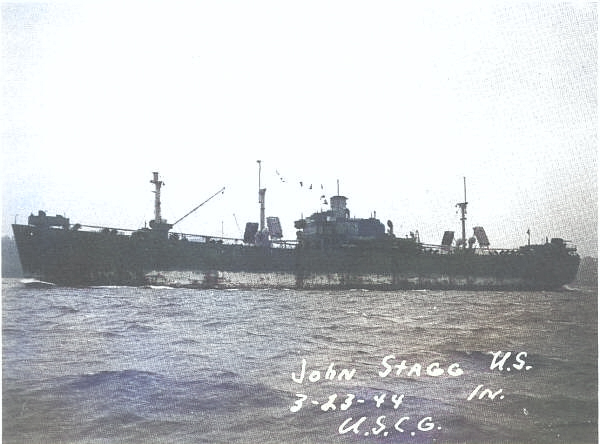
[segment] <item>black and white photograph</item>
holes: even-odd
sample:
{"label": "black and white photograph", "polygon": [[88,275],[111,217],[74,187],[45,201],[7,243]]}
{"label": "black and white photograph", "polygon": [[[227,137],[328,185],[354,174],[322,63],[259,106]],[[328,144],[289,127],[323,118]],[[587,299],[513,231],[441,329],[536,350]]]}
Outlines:
{"label": "black and white photograph", "polygon": [[0,1],[2,105],[2,442],[7,444],[220,443],[243,444],[468,443],[591,444],[598,443],[598,111],[598,7],[596,2],[452,1],[448,2],[342,1],[83,0],[54,2]]}

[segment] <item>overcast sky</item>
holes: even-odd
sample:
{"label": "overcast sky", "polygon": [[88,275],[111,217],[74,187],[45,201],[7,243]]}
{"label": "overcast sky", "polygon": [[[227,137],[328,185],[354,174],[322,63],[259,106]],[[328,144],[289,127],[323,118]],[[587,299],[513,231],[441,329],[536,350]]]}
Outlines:
{"label": "overcast sky", "polygon": [[483,225],[494,248],[524,245],[530,228],[532,243],[558,236],[573,241],[583,255],[597,256],[597,7],[591,3],[332,1],[169,2],[169,1],[40,3],[2,3],[2,66],[3,106],[2,147],[2,235],[10,234],[10,225],[41,209],[71,217],[71,222],[137,229],[153,217],[152,171],[159,171],[163,180],[163,217],[173,222],[223,187],[227,190],[173,228],[177,231],[239,237],[247,221],[258,221],[258,159],[262,160],[262,185],[267,188],[267,216],[280,216],[285,238],[295,238],[294,220],[325,208],[319,197],[336,195],[337,179],[353,216],[392,220],[398,236],[418,229],[424,242],[440,243],[444,230],[461,231],[456,203],[463,201],[463,177],[467,177],[468,227]]}

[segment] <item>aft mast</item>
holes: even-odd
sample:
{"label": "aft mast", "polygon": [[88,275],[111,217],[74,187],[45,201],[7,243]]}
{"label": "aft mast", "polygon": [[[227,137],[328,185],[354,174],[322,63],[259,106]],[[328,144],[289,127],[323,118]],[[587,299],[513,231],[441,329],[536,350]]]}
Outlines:
{"label": "aft mast", "polygon": [[461,212],[462,235],[462,241],[463,248],[466,248],[466,212],[468,201],[467,203],[466,190],[466,177],[463,177],[464,193],[464,201],[455,205],[460,208]]}

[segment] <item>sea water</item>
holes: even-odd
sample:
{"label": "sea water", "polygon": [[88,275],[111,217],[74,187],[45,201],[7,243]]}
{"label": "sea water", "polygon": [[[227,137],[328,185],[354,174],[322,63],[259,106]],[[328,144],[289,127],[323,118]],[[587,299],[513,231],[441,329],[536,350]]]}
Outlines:
{"label": "sea water", "polygon": [[585,289],[551,292],[378,291],[216,290],[117,287],[30,289],[16,280],[3,280],[3,443],[427,443],[596,443],[597,439],[597,289]]}

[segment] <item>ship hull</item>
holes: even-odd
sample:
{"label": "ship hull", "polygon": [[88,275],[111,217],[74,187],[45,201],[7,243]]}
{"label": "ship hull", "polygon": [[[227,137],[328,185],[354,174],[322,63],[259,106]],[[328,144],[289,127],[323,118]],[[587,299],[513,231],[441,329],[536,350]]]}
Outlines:
{"label": "ship hull", "polygon": [[497,252],[469,250],[459,250],[451,254],[441,254],[435,251],[399,251],[392,247],[386,247],[381,244],[374,248],[358,247],[342,248],[314,255],[312,251],[301,252],[297,274],[297,279],[304,288],[319,288],[331,286],[354,288],[413,289],[449,289],[526,290],[555,289],[574,280],[579,266],[579,257],[548,244],[547,248],[521,251],[516,250]]}
{"label": "ship hull", "polygon": [[13,231],[23,270],[30,277],[69,286],[110,285],[144,285],[148,283],[148,275],[175,271],[204,274],[219,272],[244,271],[258,273],[265,272],[292,271],[294,263],[294,250],[282,248],[266,248],[251,246],[225,244],[217,241],[195,242],[176,239],[163,239],[152,236],[142,236],[126,235],[109,232],[76,231],[52,228],[42,228],[26,225],[13,225]]}
{"label": "ship hull", "polygon": [[495,289],[499,290],[524,289],[555,289],[572,281],[577,273],[579,256],[554,248],[492,254],[466,250],[450,254],[422,251],[405,251],[395,248],[393,242],[367,246],[346,246],[327,249],[305,248],[271,248],[214,241],[196,242],[184,240],[120,234],[113,231],[81,231],[25,225],[12,225],[23,269],[27,276],[65,286],[122,285],[164,285],[194,287],[248,288],[295,288],[316,289],[333,288],[402,289]]}

